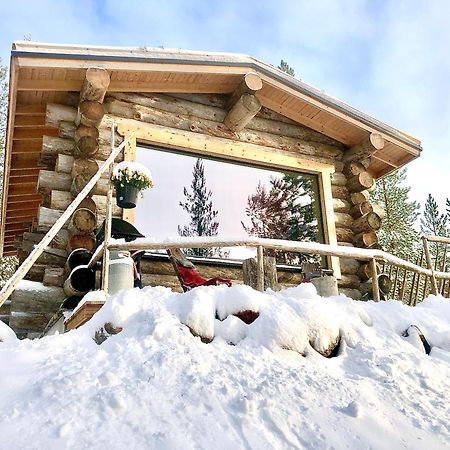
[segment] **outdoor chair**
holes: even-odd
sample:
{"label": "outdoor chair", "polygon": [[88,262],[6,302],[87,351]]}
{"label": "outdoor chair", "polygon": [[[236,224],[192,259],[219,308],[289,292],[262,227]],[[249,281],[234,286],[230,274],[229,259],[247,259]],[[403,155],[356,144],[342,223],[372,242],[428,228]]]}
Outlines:
{"label": "outdoor chair", "polygon": [[186,292],[196,287],[203,286],[209,286],[226,285],[230,287],[232,284],[230,279],[222,278],[219,277],[207,279],[201,276],[192,262],[187,259],[183,252],[179,249],[167,249],[167,253],[184,292]]}

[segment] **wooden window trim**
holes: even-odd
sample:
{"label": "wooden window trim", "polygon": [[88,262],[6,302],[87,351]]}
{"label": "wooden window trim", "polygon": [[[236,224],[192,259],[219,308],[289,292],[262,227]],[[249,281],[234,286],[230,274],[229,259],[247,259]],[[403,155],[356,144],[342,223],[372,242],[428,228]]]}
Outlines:
{"label": "wooden window trim", "polygon": [[[335,169],[333,165],[297,157],[293,155],[281,152],[271,148],[248,143],[210,136],[202,135],[198,133],[159,126],[130,119],[115,118],[117,125],[118,132],[127,139],[132,132],[135,136],[125,150],[123,158],[127,161],[134,161],[136,157],[136,147],[137,143],[160,146],[182,151],[187,154],[201,155],[249,164],[256,164],[274,169],[289,170],[317,175],[324,233],[325,244],[337,245],[337,241],[331,190],[331,176]],[[328,257],[328,264],[333,270],[335,276],[340,279],[340,272],[339,257]],[[124,210],[123,218],[134,224],[134,210]]]}

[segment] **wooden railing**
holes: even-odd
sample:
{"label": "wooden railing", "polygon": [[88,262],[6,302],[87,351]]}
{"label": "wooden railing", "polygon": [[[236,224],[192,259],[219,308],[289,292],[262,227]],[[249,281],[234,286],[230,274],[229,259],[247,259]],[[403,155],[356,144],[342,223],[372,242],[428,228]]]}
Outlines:
{"label": "wooden railing", "polygon": [[[57,234],[69,219],[83,200],[88,195],[102,175],[108,169],[111,171],[115,159],[124,148],[128,141],[134,137],[131,135],[126,139],[116,148],[114,148],[114,135],[115,125],[112,124],[111,134],[112,138],[112,144],[111,153],[107,159],[101,166],[98,171],[75,198],[66,210],[50,229],[39,244],[35,246],[28,256],[9,280],[5,284],[0,292],[0,306],[5,302],[39,257]],[[107,213],[108,219],[105,228],[105,239],[107,243],[110,233],[112,210],[112,187],[111,183],[108,192]]]}
{"label": "wooden railing", "polygon": [[390,298],[398,300],[409,305],[414,306],[430,294],[439,295],[450,298],[450,279],[445,275],[450,265],[450,260],[448,257],[448,246],[450,243],[450,238],[437,236],[422,236],[423,248],[416,257],[416,266],[425,269],[429,272],[417,271],[411,271],[386,263],[382,265],[382,272],[389,276],[392,281],[392,288],[390,292]]}
{"label": "wooden railing", "polygon": [[[380,250],[374,250],[315,243],[268,239],[263,238],[221,239],[217,237],[178,237],[180,238],[157,241],[146,238],[139,238],[131,242],[126,242],[122,240],[111,240],[109,244],[103,243],[95,252],[89,264],[91,268],[101,259],[105,249],[112,250],[149,250],[147,251],[175,248],[208,248],[234,247],[241,246],[257,248],[257,278],[259,290],[263,288],[264,261],[263,257],[264,249],[278,250],[298,253],[340,257],[341,258],[351,258],[370,262],[372,267],[372,273],[376,273],[377,263],[381,263],[383,267],[393,266],[397,271],[402,270],[408,273],[443,281],[450,283],[450,273],[425,268]],[[377,276],[372,276],[371,282],[374,301],[380,301],[380,296]]]}

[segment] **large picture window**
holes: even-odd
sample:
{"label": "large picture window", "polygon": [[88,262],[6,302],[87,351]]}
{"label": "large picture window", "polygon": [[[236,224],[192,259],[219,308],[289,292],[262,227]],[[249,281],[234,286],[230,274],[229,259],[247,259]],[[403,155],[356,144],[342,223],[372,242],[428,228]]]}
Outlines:
{"label": "large picture window", "polygon": [[[155,187],[145,193],[136,210],[135,225],[147,237],[163,238],[180,235],[187,236],[218,236],[222,238],[250,236],[301,241],[324,242],[324,237],[317,176],[296,172],[275,171],[264,168],[193,156],[150,147],[145,148],[137,147],[136,160],[147,166],[152,171]],[[241,259],[253,256],[255,250],[242,248],[223,249],[193,249],[189,251],[190,255]],[[296,264],[312,257],[293,253],[276,252],[277,263]]]}

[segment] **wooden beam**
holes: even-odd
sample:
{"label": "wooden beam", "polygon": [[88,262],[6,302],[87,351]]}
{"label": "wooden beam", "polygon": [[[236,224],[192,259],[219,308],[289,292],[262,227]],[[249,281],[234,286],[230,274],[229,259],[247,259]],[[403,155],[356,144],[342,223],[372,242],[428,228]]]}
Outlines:
{"label": "wooden beam", "polygon": [[16,128],[23,127],[38,127],[45,126],[45,119],[44,115],[40,114],[41,115],[17,115],[16,119],[15,120],[14,125]]}
{"label": "wooden beam", "polygon": [[19,79],[17,86],[17,91],[80,91],[83,81],[84,80],[74,80],[68,79],[64,80],[50,79],[45,80],[27,79]]}
{"label": "wooden beam", "polygon": [[260,91],[263,85],[260,77],[257,73],[253,72],[249,72],[245,74],[240,84],[235,90],[231,96],[228,103],[228,109],[232,108],[243,94],[255,94]]}
{"label": "wooden beam", "polygon": [[35,140],[21,141],[21,140],[13,142],[12,151],[14,153],[27,153],[34,152],[38,153],[41,151],[42,147],[42,139],[37,139]]}
{"label": "wooden beam", "polygon": [[11,168],[10,173],[10,178],[20,177],[24,176],[35,175],[36,177],[39,172],[40,168],[36,167],[37,168],[19,169],[15,168]]}
{"label": "wooden beam", "polygon": [[366,138],[343,154],[344,155],[343,159],[345,163],[346,162],[363,159],[364,158],[371,157],[376,151],[384,148],[385,144],[385,140],[381,134],[377,133],[370,133]]}
{"label": "wooden beam", "polygon": [[373,160],[374,159],[380,161],[396,169],[397,168],[399,167],[398,163],[393,162],[391,159],[384,157],[376,153],[372,155]]}
{"label": "wooden beam", "polygon": [[241,82],[230,98],[229,106],[229,110],[224,120],[224,124],[232,131],[242,131],[245,127],[260,110],[262,106],[255,94],[258,91],[262,89],[262,81],[258,74],[249,71],[243,78]]}
{"label": "wooden beam", "polygon": [[46,104],[18,104],[15,112],[16,116],[23,115],[45,115],[46,108]]}
{"label": "wooden beam", "polygon": [[11,168],[22,169],[36,168],[38,166],[40,158],[40,153],[20,153],[16,154],[11,154]]}
{"label": "wooden beam", "polygon": [[85,101],[92,101],[102,103],[105,95],[110,83],[110,78],[109,74],[107,70],[102,68],[88,68],[86,72],[82,87],[80,93],[80,104]]}
{"label": "wooden beam", "polygon": [[135,131],[137,141],[152,144],[158,144],[196,154],[200,154],[243,162],[256,163],[267,166],[293,170],[316,174],[324,170],[334,171],[334,165],[300,158],[286,153],[281,150],[276,151],[272,148],[228,139],[202,135],[197,133],[145,123],[130,119],[115,118],[119,133],[125,136]]}
{"label": "wooden beam", "polygon": [[36,183],[32,182],[31,183],[29,182],[30,183],[16,184],[10,183],[9,186],[9,196],[21,195],[28,194],[36,194]]}
{"label": "wooden beam", "polygon": [[40,205],[41,201],[42,200],[36,200],[31,202],[29,201],[20,202],[8,203],[7,208],[7,214],[8,216],[11,211],[29,210],[30,209],[34,210],[35,209]]}
{"label": "wooden beam", "polygon": [[58,136],[58,129],[53,127],[26,128],[17,127],[14,129],[14,133],[13,137],[14,141],[25,140],[42,140],[44,135],[53,136]]}

